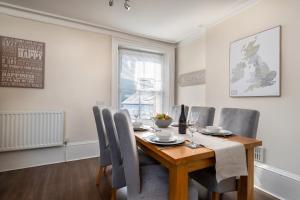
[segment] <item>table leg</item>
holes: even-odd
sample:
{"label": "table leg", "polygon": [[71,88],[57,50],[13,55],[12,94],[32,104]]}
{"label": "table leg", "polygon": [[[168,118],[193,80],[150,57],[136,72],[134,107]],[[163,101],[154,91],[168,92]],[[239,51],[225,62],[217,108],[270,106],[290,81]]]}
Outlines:
{"label": "table leg", "polygon": [[254,184],[254,148],[250,148],[252,149],[248,149],[246,153],[247,153],[247,160],[248,176],[241,176],[239,181],[238,188],[238,200],[253,200]]}
{"label": "table leg", "polygon": [[187,200],[188,198],[188,174],[187,169],[183,166],[172,166],[169,170],[169,200]]}

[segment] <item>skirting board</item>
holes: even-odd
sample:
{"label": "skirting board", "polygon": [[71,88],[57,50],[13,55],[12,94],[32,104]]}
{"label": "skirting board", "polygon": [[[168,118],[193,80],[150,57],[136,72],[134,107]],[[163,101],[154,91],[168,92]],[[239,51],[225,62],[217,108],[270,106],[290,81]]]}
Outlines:
{"label": "skirting board", "polygon": [[268,165],[259,163],[255,163],[255,186],[259,189],[265,192],[270,194],[275,197],[279,199],[288,200],[298,200],[300,197],[300,176]]}
{"label": "skirting board", "polygon": [[[84,159],[99,156],[99,145],[97,139],[92,141],[79,142],[71,143],[62,147],[56,147],[40,149],[0,153],[0,172],[31,167],[51,164],[70,161]],[[300,195],[300,176],[263,164],[259,163],[255,163],[255,186],[259,189],[279,199],[294,200],[299,199]]]}
{"label": "skirting board", "polygon": [[67,146],[66,161],[71,161],[89,158],[95,157],[99,157],[100,153],[99,149],[99,145],[98,140],[94,141],[89,141],[81,142],[71,143],[68,145]]}
{"label": "skirting board", "polygon": [[18,151],[4,152],[0,153],[0,172],[13,170],[25,168],[45,165],[64,162],[89,158],[94,157],[99,157],[99,147],[98,140],[94,140],[92,141],[79,142],[69,143],[68,145],[60,147],[43,148],[39,149],[26,150]]}

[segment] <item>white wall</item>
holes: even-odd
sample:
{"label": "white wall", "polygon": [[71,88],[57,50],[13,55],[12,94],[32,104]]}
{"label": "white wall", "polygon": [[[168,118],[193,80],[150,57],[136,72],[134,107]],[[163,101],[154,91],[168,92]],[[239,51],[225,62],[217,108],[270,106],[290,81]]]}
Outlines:
{"label": "white wall", "polygon": [[[300,136],[298,128],[300,108],[299,104],[300,100],[299,79],[300,67],[299,69],[300,58],[298,54],[300,41],[299,35],[300,29],[300,24],[298,20],[300,16],[299,10],[300,6],[300,1],[292,0],[285,1],[277,0],[263,0],[258,4],[242,13],[227,20],[211,28],[207,32],[207,41],[206,64],[207,68],[206,101],[220,109],[222,107],[241,107],[245,108],[256,109],[261,112],[257,137],[263,140],[263,145],[266,149],[266,163],[272,166],[292,172],[296,174],[300,175],[300,159],[294,159],[298,157]],[[263,97],[233,98],[229,96],[229,44],[232,41],[278,25],[282,25],[282,60],[281,65],[282,97]]]}
{"label": "white wall", "polygon": [[[0,13],[0,35],[5,36],[42,42],[46,43],[45,68],[45,89],[16,88],[0,87],[0,111],[24,111],[65,110],[65,136],[71,143],[65,147],[59,147],[31,150],[0,153],[0,171],[3,171],[70,160],[95,156],[99,155],[98,139],[92,110],[92,106],[96,104],[96,101],[102,102],[106,105],[111,105],[112,55],[112,37],[109,33],[103,34],[98,32],[107,32],[107,31],[63,21],[26,13],[21,11],[5,10],[0,10],[0,12],[6,12],[43,21],[48,21],[52,23],[64,24],[65,26],[56,25],[7,15]],[[137,42],[146,42],[150,44],[165,46],[172,49],[172,45],[129,35],[116,33],[110,33]],[[68,26],[77,27],[84,30],[66,27]]]}
{"label": "white wall", "polygon": [[[182,74],[200,70],[205,69],[205,52],[206,44],[205,35],[204,33],[195,40],[188,40],[180,43],[176,49],[176,80]],[[176,104],[186,104],[191,106],[193,105],[197,106],[198,105],[200,106],[205,104],[205,85],[198,85],[182,87],[177,84],[176,89]],[[193,97],[191,98],[190,94],[193,94]]]}
{"label": "white wall", "polygon": [[111,57],[111,36],[72,29],[8,16],[0,14],[0,35],[43,42],[46,42],[45,73],[45,89],[11,88],[0,87],[0,110],[16,110],[64,110],[66,113],[66,136],[72,142],[86,140],[93,140],[97,138],[92,111],[92,107],[98,99],[106,103],[110,103]]}
{"label": "white wall", "polygon": [[[238,107],[259,110],[261,114],[257,137],[263,141],[263,145],[266,149],[265,156],[265,164],[261,165],[257,164],[255,181],[257,186],[280,197],[287,199],[299,199],[300,191],[294,188],[300,187],[300,167],[299,150],[300,132],[298,127],[300,108],[300,95],[299,78],[300,70],[299,66],[300,60],[299,51],[300,39],[299,35],[300,31],[300,25],[299,21],[300,17],[300,1],[296,0],[261,0],[257,4],[238,14],[227,19],[221,23],[212,26],[207,29],[205,36],[201,36],[206,43],[204,65],[206,69],[205,104],[215,106],[217,110],[215,123],[218,123],[219,112],[222,107]],[[282,93],[281,97],[259,97],[233,98],[229,96],[229,46],[231,42],[278,25],[282,25],[281,74],[282,86],[281,84]],[[199,60],[189,58],[190,54],[202,58],[203,54],[202,50],[198,48],[198,40],[191,42],[187,50],[179,46],[177,53],[179,72],[189,71],[191,66],[198,66]],[[178,95],[177,100],[182,101],[186,99],[194,99],[195,95],[194,90],[187,93],[182,92],[182,88],[178,88]]]}
{"label": "white wall", "polygon": [[[0,35],[30,40],[45,42],[46,46],[45,69],[45,89],[13,88],[0,87],[0,111],[47,110],[64,110],[66,114],[65,125],[65,137],[69,139],[71,143],[82,141],[93,141],[97,140],[96,130],[92,111],[92,107],[98,100],[110,104],[111,57],[111,36],[68,28],[9,16],[0,14]],[[10,152],[4,153],[0,153],[0,171],[7,170],[75,159],[66,155],[64,147]],[[99,150],[93,148],[93,155],[98,155]],[[71,145],[69,154],[71,155],[75,145]],[[77,147],[81,148],[82,144]]]}

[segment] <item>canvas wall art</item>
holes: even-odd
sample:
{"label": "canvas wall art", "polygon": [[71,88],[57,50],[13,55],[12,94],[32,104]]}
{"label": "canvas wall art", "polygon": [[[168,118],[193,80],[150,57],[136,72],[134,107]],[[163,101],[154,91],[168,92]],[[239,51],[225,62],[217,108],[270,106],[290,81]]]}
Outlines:
{"label": "canvas wall art", "polygon": [[232,42],[230,46],[230,96],[234,97],[253,96],[280,96],[280,42],[281,26],[276,27],[245,38]]}
{"label": "canvas wall art", "polygon": [[45,43],[41,42],[27,40],[15,38],[0,36],[0,87],[10,87],[33,88],[44,88],[45,49]]}

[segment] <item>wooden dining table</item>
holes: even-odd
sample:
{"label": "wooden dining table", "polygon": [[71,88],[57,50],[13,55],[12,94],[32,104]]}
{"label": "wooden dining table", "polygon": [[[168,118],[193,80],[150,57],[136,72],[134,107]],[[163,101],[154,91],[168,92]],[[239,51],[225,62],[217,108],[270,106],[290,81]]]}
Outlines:
{"label": "wooden dining table", "polygon": [[[215,154],[213,150],[204,147],[200,148],[192,149],[184,145],[168,146],[158,146],[147,141],[143,135],[145,135],[145,132],[135,132],[135,136],[137,145],[149,155],[158,161],[169,170],[169,200],[188,200],[188,174],[191,172],[213,166],[215,165]],[[241,143],[245,146],[246,152],[248,176],[243,176],[239,178],[238,185],[238,191],[237,195],[239,200],[253,200],[254,182],[254,148],[262,145],[262,141],[256,139],[244,137],[242,136],[234,135],[223,139]]]}

